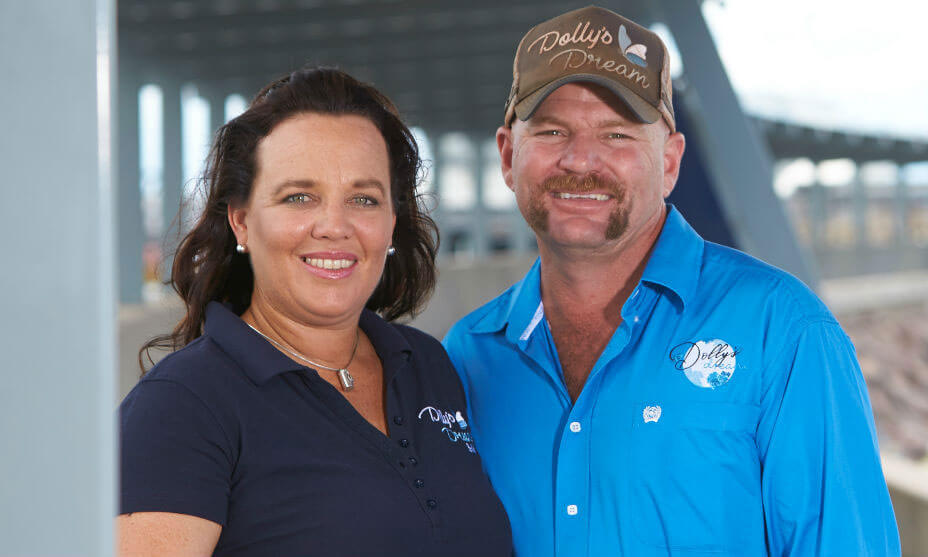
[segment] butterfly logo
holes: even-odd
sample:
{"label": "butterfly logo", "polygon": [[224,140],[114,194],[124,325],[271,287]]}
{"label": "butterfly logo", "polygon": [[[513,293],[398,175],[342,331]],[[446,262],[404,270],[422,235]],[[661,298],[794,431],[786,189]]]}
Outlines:
{"label": "butterfly logo", "polygon": [[631,62],[641,67],[647,67],[646,57],[647,47],[642,44],[633,44],[624,25],[620,25],[618,37],[620,50],[625,57]]}

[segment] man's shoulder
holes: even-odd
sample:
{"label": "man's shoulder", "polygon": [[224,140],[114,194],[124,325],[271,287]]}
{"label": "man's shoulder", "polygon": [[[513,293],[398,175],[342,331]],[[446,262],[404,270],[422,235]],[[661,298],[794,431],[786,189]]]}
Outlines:
{"label": "man's shoulder", "polygon": [[517,282],[492,299],[468,313],[454,324],[446,335],[444,342],[447,347],[448,340],[474,333],[481,333],[496,332],[504,327],[516,290],[522,282]]}
{"label": "man's shoulder", "polygon": [[730,299],[764,299],[771,308],[786,308],[798,318],[813,319],[834,319],[823,301],[802,281],[786,271],[738,250],[710,242],[706,242],[700,281],[700,290],[712,290],[723,294]]}

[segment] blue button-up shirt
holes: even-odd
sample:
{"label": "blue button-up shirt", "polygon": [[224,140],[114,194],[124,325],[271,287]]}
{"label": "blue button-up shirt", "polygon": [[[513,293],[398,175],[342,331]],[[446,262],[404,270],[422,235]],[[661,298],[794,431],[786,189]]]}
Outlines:
{"label": "blue button-up shirt", "polygon": [[798,280],[741,252],[703,241],[672,206],[639,284],[621,309],[622,322],[596,362],[576,403],[571,403],[540,298],[540,262],[520,282],[452,327],[444,343],[465,385],[474,436],[486,469],[511,519],[516,554],[521,557],[565,557],[699,555],[900,555],[900,545],[891,503],[882,473],[869,399],[852,344],[823,303]]}

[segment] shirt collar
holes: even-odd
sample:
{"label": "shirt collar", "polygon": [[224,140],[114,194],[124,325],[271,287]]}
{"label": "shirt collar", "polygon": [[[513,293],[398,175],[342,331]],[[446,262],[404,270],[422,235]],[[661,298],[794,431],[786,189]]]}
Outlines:
{"label": "shirt collar", "polygon": [[[643,273],[641,281],[662,286],[675,294],[683,306],[690,300],[698,284],[705,242],[686,221],[680,212],[671,204],[667,204],[668,211],[663,227]],[[540,259],[538,259],[522,280],[511,287],[507,304],[505,300],[472,327],[472,331],[477,333],[496,332],[506,327],[506,337],[514,343],[529,335],[543,316],[540,292]]]}
{"label": "shirt collar", "polygon": [[[247,376],[256,384],[261,385],[273,377],[282,373],[306,368],[283,353],[251,328],[226,306],[218,302],[210,302],[206,309],[206,321],[203,333],[216,342],[224,352],[239,364]],[[366,309],[361,313],[360,326],[370,340],[382,362],[385,376],[388,381],[409,357],[411,347],[403,335],[374,312]]]}
{"label": "shirt collar", "polygon": [[667,204],[668,210],[663,227],[643,273],[641,282],[660,285],[674,293],[684,307],[692,297],[698,284],[702,266],[702,260],[705,242],[687,222],[679,211],[671,204]]}
{"label": "shirt collar", "polygon": [[537,316],[541,308],[540,287],[540,259],[537,259],[523,279],[511,286],[509,290],[499,298],[499,303],[481,319],[470,328],[474,333],[484,333],[497,332],[507,327],[507,336],[513,342],[517,341],[533,325],[537,325],[538,320]]}

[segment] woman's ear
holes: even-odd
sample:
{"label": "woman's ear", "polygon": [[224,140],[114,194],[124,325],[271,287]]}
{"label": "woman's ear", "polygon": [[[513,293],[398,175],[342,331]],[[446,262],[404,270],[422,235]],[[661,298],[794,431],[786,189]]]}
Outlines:
{"label": "woman's ear", "polygon": [[238,245],[247,246],[247,226],[245,220],[247,208],[242,206],[236,206],[229,204],[227,211],[229,224],[236,238]]}

